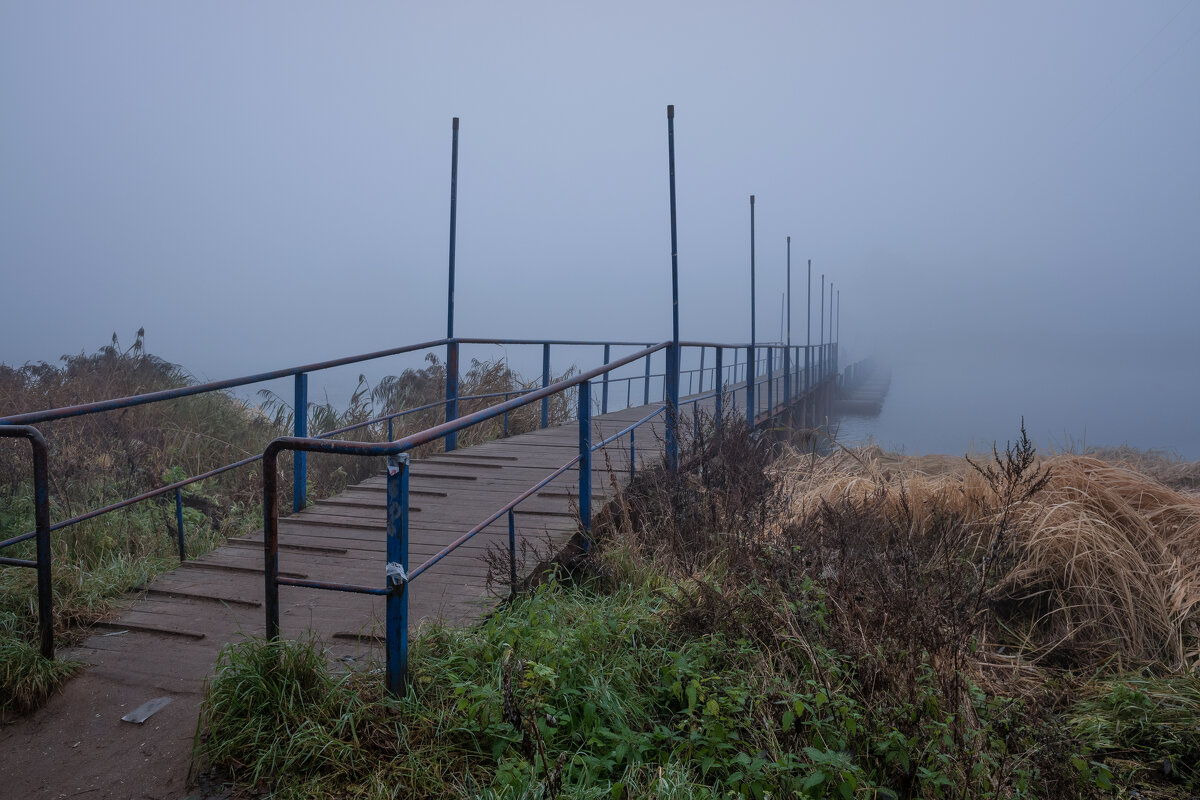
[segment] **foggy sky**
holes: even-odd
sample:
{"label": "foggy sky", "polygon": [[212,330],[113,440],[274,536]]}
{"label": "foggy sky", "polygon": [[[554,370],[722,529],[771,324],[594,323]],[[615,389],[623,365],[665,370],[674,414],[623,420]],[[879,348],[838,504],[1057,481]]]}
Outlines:
{"label": "foggy sky", "polygon": [[127,344],[142,325],[151,351],[213,380],[444,336],[451,116],[461,116],[456,333],[467,336],[665,339],[671,334],[665,105],[675,103],[682,337],[739,342],[749,339],[749,194],[757,195],[759,340],[778,339],[786,235],[793,236],[793,342],[803,342],[805,260],[841,290],[843,359],[882,354],[901,372],[890,436],[911,449],[962,449],[964,440],[1011,436],[1021,413],[1039,435],[1086,432],[1090,442],[1176,448],[1200,458],[1200,433],[1192,420],[1200,270],[1200,4],[1174,0],[1132,3],[454,3],[0,3],[0,276],[3,280],[0,361],[17,364],[100,347],[116,331]]}

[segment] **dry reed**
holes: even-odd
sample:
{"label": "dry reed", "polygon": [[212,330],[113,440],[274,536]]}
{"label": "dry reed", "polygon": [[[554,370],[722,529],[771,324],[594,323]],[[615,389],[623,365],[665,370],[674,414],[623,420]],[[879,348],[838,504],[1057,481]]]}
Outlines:
{"label": "dry reed", "polygon": [[[1200,547],[1200,496],[1169,487],[1152,475],[1134,469],[1131,458],[1118,465],[1089,456],[1063,454],[1045,460],[1051,475],[1043,491],[1009,508],[1006,539],[996,557],[997,569],[983,590],[991,613],[981,632],[995,654],[1017,650],[1024,659],[1066,665],[1111,663],[1118,668],[1152,663],[1177,671],[1200,667]],[[822,460],[794,453],[775,466],[789,491],[789,503],[777,529],[809,519],[819,507],[881,498],[892,513],[908,505],[913,531],[930,530],[936,518],[949,514],[961,519],[969,533],[960,556],[980,566],[994,543],[1001,503],[994,487],[964,458],[894,456],[871,447],[841,450]],[[1186,472],[1173,463],[1166,466],[1179,473]]]}

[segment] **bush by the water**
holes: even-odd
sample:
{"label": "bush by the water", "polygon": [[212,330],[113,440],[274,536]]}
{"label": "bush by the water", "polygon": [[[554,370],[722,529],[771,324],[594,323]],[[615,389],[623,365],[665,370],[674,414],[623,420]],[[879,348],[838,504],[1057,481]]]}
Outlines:
{"label": "bush by the water", "polygon": [[448,796],[509,798],[720,797],[1193,797],[1198,790],[1200,687],[1196,674],[1196,562],[1187,531],[1200,500],[1127,470],[1073,455],[1040,461],[1024,437],[1005,451],[977,461],[898,459],[869,448],[817,459],[793,452],[772,460],[772,447],[731,422],[694,445],[711,456],[681,478],[646,472],[606,512],[593,555],[467,630],[427,626],[413,640],[410,690],[400,699],[385,698],[377,671],[332,672],[317,642],[247,642],[227,648],[205,703],[199,754],[230,769],[238,782],[286,797]]}

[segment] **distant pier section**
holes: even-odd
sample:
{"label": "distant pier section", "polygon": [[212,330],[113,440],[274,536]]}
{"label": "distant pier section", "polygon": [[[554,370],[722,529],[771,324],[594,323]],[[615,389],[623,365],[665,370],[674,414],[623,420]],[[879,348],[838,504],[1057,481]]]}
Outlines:
{"label": "distant pier section", "polygon": [[836,410],[843,414],[872,417],[880,415],[891,381],[891,369],[879,363],[874,359],[867,359],[850,366],[841,377]]}

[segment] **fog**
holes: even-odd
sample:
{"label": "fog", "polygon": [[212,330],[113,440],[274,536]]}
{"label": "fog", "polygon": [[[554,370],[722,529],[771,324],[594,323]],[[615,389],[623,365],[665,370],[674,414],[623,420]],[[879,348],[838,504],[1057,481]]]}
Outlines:
{"label": "fog", "polygon": [[[290,2],[168,4],[124,3],[0,3],[0,272],[0,360],[14,365],[101,347],[115,331],[127,345],[144,325],[148,350],[212,380],[444,336],[451,117],[461,117],[456,334],[467,336],[661,340],[670,337],[670,255],[665,106],[675,104],[682,337],[735,342],[749,340],[749,195],[756,194],[758,339],[777,339],[787,236],[793,237],[793,343],[804,343],[806,261],[840,291],[842,360],[878,355],[893,364],[894,384],[882,417],[854,429],[907,452],[954,452],[1014,436],[1022,414],[1040,445],[1131,443],[1200,458],[1200,430],[1191,417],[1197,391],[1195,302],[1200,288],[1200,3],[1135,3],[604,3],[329,4]],[[336,400],[360,369],[321,378]]]}

